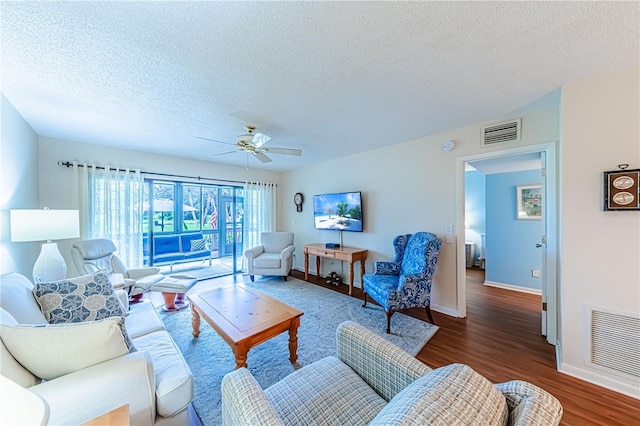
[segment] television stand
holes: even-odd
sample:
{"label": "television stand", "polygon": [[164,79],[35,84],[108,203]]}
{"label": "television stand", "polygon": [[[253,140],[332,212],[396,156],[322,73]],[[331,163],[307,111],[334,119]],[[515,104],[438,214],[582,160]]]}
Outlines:
{"label": "television stand", "polygon": [[354,276],[354,263],[359,260],[360,266],[361,284],[363,281],[363,276],[365,272],[365,261],[369,250],[350,247],[328,248],[322,243],[307,244],[304,247],[305,279],[308,280],[309,272],[309,255],[316,255],[316,275],[320,279],[320,259],[325,258],[348,262],[349,266],[349,295],[352,295]]}

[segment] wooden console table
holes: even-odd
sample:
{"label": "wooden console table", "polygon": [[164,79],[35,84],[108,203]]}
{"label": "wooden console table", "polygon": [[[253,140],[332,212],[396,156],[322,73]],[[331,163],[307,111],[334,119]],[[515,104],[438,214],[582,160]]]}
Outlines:
{"label": "wooden console table", "polygon": [[304,246],[305,280],[308,280],[309,260],[309,255],[316,255],[316,270],[318,278],[320,278],[320,258],[328,258],[348,262],[349,264],[349,295],[351,295],[353,290],[354,272],[354,263],[359,260],[360,264],[361,282],[365,271],[365,261],[369,250],[350,247],[330,248],[326,248],[325,244],[317,243]]}

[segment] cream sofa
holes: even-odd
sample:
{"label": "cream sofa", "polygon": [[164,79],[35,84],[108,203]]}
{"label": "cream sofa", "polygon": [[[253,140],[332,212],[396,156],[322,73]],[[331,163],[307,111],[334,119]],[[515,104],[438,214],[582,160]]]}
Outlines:
{"label": "cream sofa", "polygon": [[530,383],[516,380],[495,385],[466,365],[454,364],[433,370],[403,350],[355,322],[347,321],[339,325],[336,333],[337,355],[321,359],[298,370],[264,390],[245,367],[225,375],[222,382],[222,423],[229,426],[258,425],[438,425],[519,426],[558,425],[562,416],[562,407],[558,400],[546,391]]}
{"label": "cream sofa", "polygon": [[[25,276],[15,273],[0,275],[0,356],[0,371],[2,375],[3,393],[8,379],[11,386],[18,385],[24,392],[11,392],[11,398],[2,398],[3,421],[19,424],[79,424],[106,413],[125,404],[129,405],[131,425],[187,425],[189,421],[189,405],[193,399],[194,385],[190,369],[151,303],[141,303],[131,307],[124,321],[124,327],[136,350],[128,354],[128,346],[122,355],[90,366],[81,365],[74,370],[75,354],[80,358],[95,356],[110,358],[106,352],[117,349],[117,344],[127,343],[122,333],[121,320],[109,319],[70,325],[77,327],[82,336],[81,342],[89,347],[69,354],[55,349],[63,338],[53,336],[66,331],[64,326],[24,327],[19,325],[39,325],[48,324],[32,293],[33,285]],[[24,351],[32,358],[33,370],[57,360],[69,371],[55,378],[43,381],[15,359],[8,347],[16,353],[15,340],[9,346],[9,337],[18,332],[39,335],[36,350],[25,345]],[[126,291],[115,292],[128,309]],[[94,339],[103,343],[101,348],[91,347]],[[19,408],[6,411],[7,404]],[[63,341],[66,349],[73,344]],[[82,359],[85,364],[91,364],[91,360]],[[63,334],[76,344],[73,337]]]}

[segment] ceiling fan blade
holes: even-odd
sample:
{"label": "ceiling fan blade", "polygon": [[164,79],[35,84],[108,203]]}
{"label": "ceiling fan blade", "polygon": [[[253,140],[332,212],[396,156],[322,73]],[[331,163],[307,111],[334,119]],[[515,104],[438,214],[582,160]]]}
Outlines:
{"label": "ceiling fan blade", "polygon": [[252,140],[253,144],[257,147],[261,147],[271,139],[269,136],[259,133],[255,133]]}
{"label": "ceiling fan blade", "polygon": [[301,156],[302,154],[302,150],[298,149],[281,148],[277,147],[269,147],[267,148],[262,148],[260,149],[264,152],[276,154],[281,154],[297,156]]}
{"label": "ceiling fan blade", "polygon": [[235,143],[231,143],[217,140],[201,137],[196,136],[196,138],[208,141],[225,144],[228,145],[236,145]]}
{"label": "ceiling fan blade", "polygon": [[267,163],[272,161],[272,159],[270,158],[262,152],[260,151],[256,151],[251,153],[259,160],[263,163]]}
{"label": "ceiling fan blade", "polygon": [[228,151],[220,153],[210,154],[213,156],[219,156],[228,154],[238,152],[240,152],[240,150],[231,150],[233,151]]}

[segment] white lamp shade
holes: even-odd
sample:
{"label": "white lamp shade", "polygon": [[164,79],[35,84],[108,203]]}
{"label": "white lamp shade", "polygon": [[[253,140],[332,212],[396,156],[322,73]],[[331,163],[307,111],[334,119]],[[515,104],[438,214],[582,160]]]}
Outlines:
{"label": "white lamp shade", "polygon": [[39,241],[48,241],[73,238],[79,238],[79,210],[74,210],[33,209],[23,210],[10,210],[11,241],[16,242]]}

